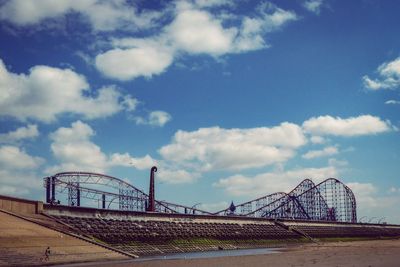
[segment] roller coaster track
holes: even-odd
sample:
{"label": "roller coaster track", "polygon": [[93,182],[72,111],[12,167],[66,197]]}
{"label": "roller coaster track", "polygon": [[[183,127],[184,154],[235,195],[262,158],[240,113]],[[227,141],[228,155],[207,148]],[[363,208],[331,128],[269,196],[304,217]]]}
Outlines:
{"label": "roller coaster track", "polygon": [[[106,209],[113,205],[117,205],[119,210],[128,210],[145,212],[149,202],[149,195],[132,185],[118,178],[107,175],[89,172],[63,172],[44,178],[44,185],[46,188],[46,197],[47,203],[58,204],[56,194],[67,194],[69,206],[80,206],[81,199],[85,199],[94,200],[102,204],[102,208]],[[197,214],[210,214],[212,213],[195,208],[163,201],[155,200],[155,212],[172,213]]]}
{"label": "roller coaster track", "polygon": [[[352,190],[337,179],[330,178],[316,185],[309,179],[304,180],[289,193],[279,192],[267,195],[223,210],[213,213],[196,208],[164,201],[154,200],[154,212],[207,215],[234,216],[239,216],[282,219],[297,219],[323,221],[356,222],[356,201]],[[89,172],[61,172],[43,179],[46,190],[46,199],[48,203],[59,204],[58,195],[62,194],[67,195],[69,206],[81,206],[81,199],[97,201],[104,209],[115,208],[122,210],[138,211],[142,212],[149,211],[148,207],[150,199],[149,195],[125,181],[118,178],[107,175]]]}
{"label": "roller coaster track", "polygon": [[281,192],[267,195],[235,206],[235,212],[228,208],[215,213],[217,215],[230,215],[249,216],[254,217],[296,219],[326,221],[357,222],[356,209],[356,199],[351,189],[335,178],[330,178],[316,185],[309,179],[304,180],[289,193]]}

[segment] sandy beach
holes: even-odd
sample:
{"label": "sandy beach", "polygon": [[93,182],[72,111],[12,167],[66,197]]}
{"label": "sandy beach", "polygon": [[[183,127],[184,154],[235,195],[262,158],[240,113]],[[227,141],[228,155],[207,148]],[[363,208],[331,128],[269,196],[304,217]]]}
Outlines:
{"label": "sandy beach", "polygon": [[[222,267],[245,266],[286,266],[291,267],[320,266],[331,267],[342,266],[351,267],[355,266],[372,267],[396,267],[400,266],[400,240],[395,240],[356,241],[352,242],[335,242],[311,244],[301,246],[284,250],[280,253],[260,255],[242,256],[195,259],[161,260],[156,260],[137,262],[118,262],[100,264],[102,266],[117,266],[121,267],[126,266],[155,267],[159,266],[172,267],[188,266],[192,267],[199,266],[218,266]],[[98,264],[94,264],[90,266],[100,266]]]}

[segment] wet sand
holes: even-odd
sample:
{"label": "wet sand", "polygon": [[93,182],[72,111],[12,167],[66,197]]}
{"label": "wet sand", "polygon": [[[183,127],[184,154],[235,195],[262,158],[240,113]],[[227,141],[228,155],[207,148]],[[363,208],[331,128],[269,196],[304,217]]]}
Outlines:
{"label": "wet sand", "polygon": [[394,240],[357,241],[353,242],[334,242],[314,244],[310,244],[284,250],[280,253],[260,255],[239,256],[195,259],[156,260],[135,262],[118,262],[100,264],[98,263],[89,266],[115,266],[122,267],[129,266],[152,267],[164,266],[169,267],[179,267],[187,266],[191,267],[198,266],[218,266],[222,267],[243,266],[287,266],[291,267],[318,266],[334,267],[339,266],[351,266],[373,267],[377,266],[384,267],[396,267],[400,266],[400,239]]}

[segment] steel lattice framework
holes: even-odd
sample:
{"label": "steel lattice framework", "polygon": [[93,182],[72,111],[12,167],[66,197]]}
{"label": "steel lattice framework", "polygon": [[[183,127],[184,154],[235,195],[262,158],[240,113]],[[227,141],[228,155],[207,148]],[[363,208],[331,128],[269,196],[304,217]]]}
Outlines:
{"label": "steel lattice framework", "polygon": [[351,189],[335,178],[330,178],[316,185],[309,179],[305,179],[289,193],[279,192],[267,195],[235,206],[232,202],[230,207],[215,213],[209,212],[192,207],[160,201],[154,199],[154,173],[158,170],[155,166],[151,169],[150,196],[132,185],[118,178],[102,174],[87,172],[63,172],[44,178],[44,185],[46,189],[46,203],[59,204],[55,194],[67,194],[68,206],[81,206],[81,199],[94,200],[101,204],[103,209],[109,209],[112,204],[120,210],[191,214],[242,216],[281,219],[295,219],[325,221],[357,222],[356,209],[356,199]]}
{"label": "steel lattice framework", "polygon": [[246,202],[236,206],[234,212],[229,207],[214,214],[218,215],[235,215],[272,218],[312,220],[324,221],[357,222],[356,209],[356,199],[351,189],[335,178],[330,178],[316,185],[310,179],[305,179],[289,193],[280,192],[272,194]]}
{"label": "steel lattice framework", "polygon": [[[46,203],[57,204],[61,203],[57,199],[57,194],[67,194],[68,206],[80,206],[81,199],[85,199],[94,200],[102,204],[103,209],[110,208],[111,204],[118,207],[119,210],[140,211],[144,212],[148,209],[149,203],[149,195],[130,184],[120,179],[110,176],[102,174],[87,172],[63,172],[44,178],[44,185],[46,189]],[[210,212],[204,211],[193,207],[189,207],[164,201],[155,200],[154,212],[172,213],[193,214],[211,214]]]}

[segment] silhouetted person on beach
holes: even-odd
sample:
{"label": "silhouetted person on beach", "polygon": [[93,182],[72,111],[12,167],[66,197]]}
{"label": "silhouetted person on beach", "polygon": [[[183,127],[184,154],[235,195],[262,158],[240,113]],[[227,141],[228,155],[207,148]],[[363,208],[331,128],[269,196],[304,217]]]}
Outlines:
{"label": "silhouetted person on beach", "polygon": [[45,249],[45,261],[48,261],[49,259],[49,257],[51,253],[50,247],[47,247],[46,251]]}

